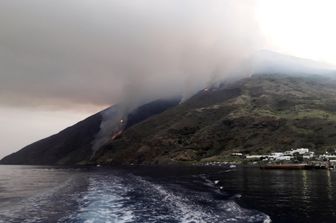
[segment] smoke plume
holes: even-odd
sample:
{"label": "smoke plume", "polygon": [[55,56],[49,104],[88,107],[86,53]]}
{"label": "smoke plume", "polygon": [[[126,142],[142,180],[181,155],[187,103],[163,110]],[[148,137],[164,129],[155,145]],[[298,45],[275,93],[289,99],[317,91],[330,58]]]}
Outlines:
{"label": "smoke plume", "polygon": [[103,106],[117,103],[121,101],[133,104],[157,98],[178,95],[189,96],[212,81],[234,75],[234,70],[256,50],[260,48],[261,40],[254,14],[254,1],[246,0],[125,0],[60,0],[56,1],[34,0],[13,0],[9,1],[0,1],[0,25],[1,29],[0,40],[0,66],[2,70],[0,77],[0,103],[19,106],[50,105],[65,107],[81,104],[91,104]]}

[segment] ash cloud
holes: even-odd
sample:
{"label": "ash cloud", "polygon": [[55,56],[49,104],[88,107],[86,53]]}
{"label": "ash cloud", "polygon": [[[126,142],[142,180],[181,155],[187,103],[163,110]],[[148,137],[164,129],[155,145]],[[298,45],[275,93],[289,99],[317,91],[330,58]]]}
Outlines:
{"label": "ash cloud", "polygon": [[256,50],[260,48],[262,41],[254,15],[254,1],[244,0],[104,0],[69,0],[47,1],[43,0],[9,1],[0,0],[0,68],[0,104],[17,106],[52,105],[66,107],[70,104],[91,104],[104,106],[124,101],[134,104],[162,97],[168,97],[178,94],[188,97],[196,91],[216,80],[231,77],[237,75],[236,69]]}

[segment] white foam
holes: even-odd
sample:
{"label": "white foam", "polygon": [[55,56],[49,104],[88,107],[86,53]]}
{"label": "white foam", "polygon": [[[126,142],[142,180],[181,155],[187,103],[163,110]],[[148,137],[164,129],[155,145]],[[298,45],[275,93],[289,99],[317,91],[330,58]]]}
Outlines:
{"label": "white foam", "polygon": [[[154,183],[152,178],[147,179],[129,174],[121,174],[108,172],[104,175],[100,173],[95,173],[86,175],[82,175],[80,179],[85,179],[82,184],[81,188],[77,188],[79,178],[74,178],[62,184],[24,202],[20,206],[8,211],[8,219],[13,219],[17,215],[24,218],[15,218],[15,220],[24,219],[16,222],[44,222],[50,216],[56,216],[59,223],[78,222],[92,223],[109,222],[114,223],[159,222],[204,223],[235,222],[239,223],[246,222],[263,222],[267,223],[271,222],[268,216],[259,212],[244,209],[232,200],[222,200],[214,199],[208,191],[195,191],[177,184]],[[209,185],[214,184],[206,181]]]}
{"label": "white foam", "polygon": [[[195,222],[203,223],[228,222],[270,222],[270,217],[262,213],[258,213],[248,210],[241,208],[238,204],[233,201],[222,201],[220,204],[222,205],[219,210],[212,210],[209,206],[207,210],[206,208],[198,205],[187,197],[182,194],[184,193],[178,194],[168,189],[161,185],[154,184],[142,179],[137,180],[142,183],[147,190],[151,191],[152,195],[157,192],[162,198],[160,201],[161,205],[165,205],[165,206],[170,208],[174,214],[175,218],[178,222],[185,223],[190,223]],[[212,202],[208,196],[203,198],[209,202]],[[154,199],[158,199],[158,197],[154,197]]]}
{"label": "white foam", "polygon": [[75,220],[81,222],[89,223],[104,222],[117,222],[123,223],[132,222],[134,215],[132,211],[128,208],[124,206],[124,200],[127,199],[127,194],[128,188],[120,182],[120,178],[116,176],[110,177],[104,177],[102,176],[98,177],[92,176],[89,180],[89,184],[88,189],[85,195],[79,201],[79,210],[67,217],[60,220],[59,222],[66,222],[70,220]]}

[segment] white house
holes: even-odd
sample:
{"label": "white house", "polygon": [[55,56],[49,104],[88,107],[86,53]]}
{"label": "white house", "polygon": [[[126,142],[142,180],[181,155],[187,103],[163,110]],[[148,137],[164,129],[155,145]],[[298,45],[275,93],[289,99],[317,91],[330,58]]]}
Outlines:
{"label": "white house", "polygon": [[304,159],[310,159],[314,157],[315,153],[313,152],[307,152],[309,153],[305,153],[303,156]]}
{"label": "white house", "polygon": [[336,155],[327,154],[324,154],[319,156],[321,158],[330,159],[328,160],[332,159],[336,159]]}
{"label": "white house", "polygon": [[309,149],[307,148],[296,148],[298,149],[293,149],[289,151],[285,151],[285,155],[295,155],[293,154],[297,153],[301,155],[303,155],[309,153]]}
{"label": "white house", "polygon": [[291,160],[292,156],[288,155],[285,155],[285,153],[279,152],[273,152],[275,153],[271,153],[271,155],[267,156],[270,158],[268,159],[279,160]]}
{"label": "white house", "polygon": [[265,157],[265,155],[246,155],[246,159],[259,159],[263,157]]}
{"label": "white house", "polygon": [[230,155],[235,156],[243,156],[243,153],[235,152],[237,153],[233,153]]}

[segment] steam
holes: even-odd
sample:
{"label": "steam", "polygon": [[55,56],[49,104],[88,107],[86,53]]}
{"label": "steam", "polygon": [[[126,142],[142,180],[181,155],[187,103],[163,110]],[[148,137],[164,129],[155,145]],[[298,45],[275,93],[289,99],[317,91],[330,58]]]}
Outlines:
{"label": "steam", "polygon": [[1,29],[0,42],[0,66],[2,70],[0,77],[0,103],[18,106],[53,105],[64,107],[93,104],[103,106],[124,102],[128,104],[138,104],[142,101],[182,94],[186,98],[213,81],[236,75],[235,69],[260,47],[262,42],[254,14],[255,2],[250,0],[134,0],[60,0],[56,1],[34,0],[12,0],[10,1],[0,1]]}
{"label": "steam", "polygon": [[105,144],[111,140],[112,140],[120,134],[121,134],[127,122],[127,114],[129,113],[124,106],[119,104],[119,105],[112,106],[111,108],[107,109],[101,113],[102,117],[102,121],[100,126],[100,130],[92,143],[92,154],[92,158],[98,150],[100,148]]}

